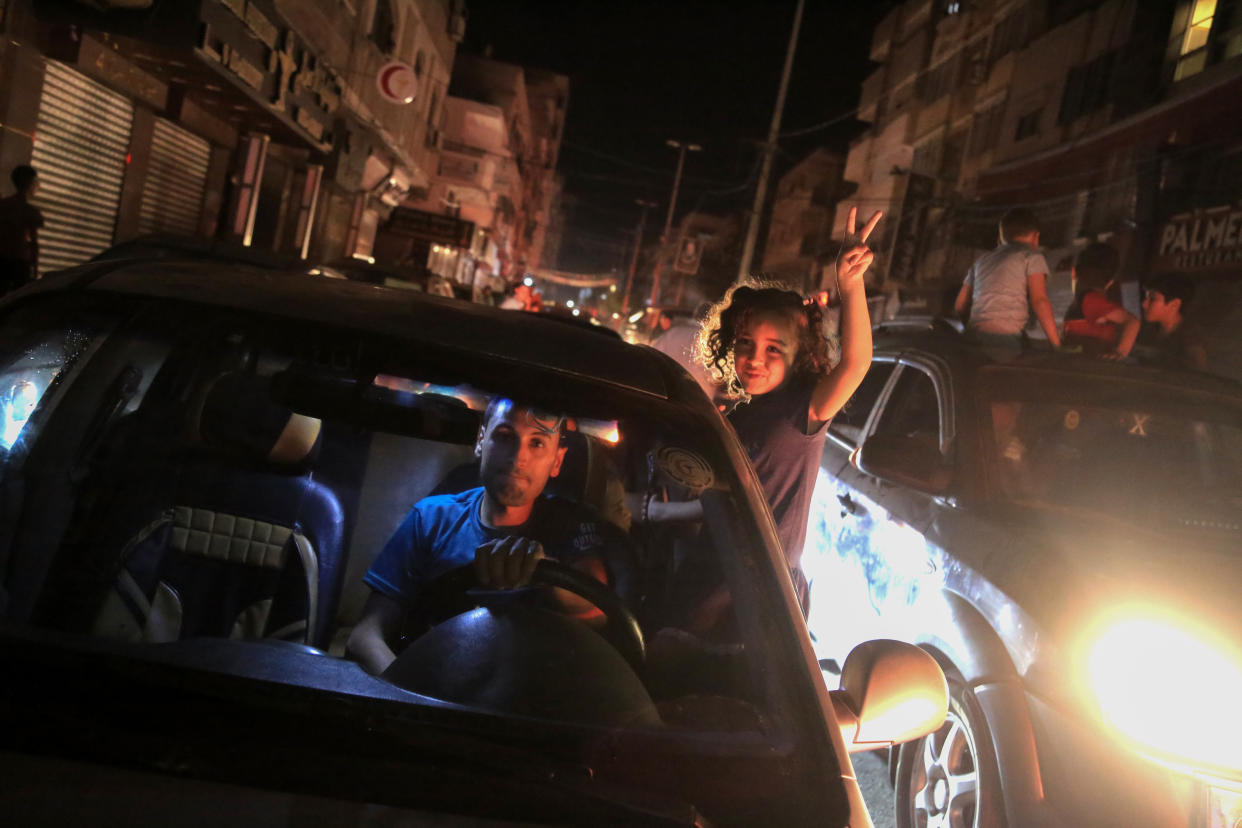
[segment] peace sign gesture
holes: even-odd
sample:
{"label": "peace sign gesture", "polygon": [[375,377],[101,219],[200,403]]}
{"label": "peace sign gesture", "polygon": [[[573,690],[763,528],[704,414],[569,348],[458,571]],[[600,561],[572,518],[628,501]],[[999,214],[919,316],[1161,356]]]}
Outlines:
{"label": "peace sign gesture", "polygon": [[863,276],[874,260],[874,254],[866,244],[869,237],[883,215],[883,211],[876,211],[867,222],[860,232],[856,231],[857,207],[851,207],[848,213],[845,238],[837,262],[837,275],[838,291],[843,294],[859,287],[863,284]]}

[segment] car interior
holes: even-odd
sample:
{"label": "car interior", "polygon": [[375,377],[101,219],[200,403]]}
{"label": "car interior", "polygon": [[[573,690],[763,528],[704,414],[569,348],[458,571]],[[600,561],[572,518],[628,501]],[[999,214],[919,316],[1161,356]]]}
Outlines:
{"label": "car interior", "polygon": [[[5,624],[119,646],[124,651],[247,676],[266,675],[264,661],[296,659],[280,678],[328,689],[596,724],[743,732],[770,730],[780,694],[767,660],[789,656],[755,643],[772,612],[745,549],[763,549],[735,503],[737,485],[712,438],[679,408],[631,393],[586,393],[590,385],[434,346],[231,311],[165,302],[58,300],[12,310],[0,336],[0,383],[9,438],[0,449],[1,556]],[[489,397],[523,393],[570,418],[565,464],[547,491],[589,509],[622,537],[624,553],[608,561],[603,632],[465,587],[467,611],[416,639],[389,672],[376,680],[343,659],[345,642],[370,594],[362,575],[414,503],[429,494],[459,492],[479,484],[475,442]],[[666,499],[702,499],[703,520],[664,526],[639,525],[625,505],[635,492]],[[686,630],[686,608],[724,583],[734,607],[713,630]],[[471,662],[466,650],[508,665],[508,691],[461,677]]]}

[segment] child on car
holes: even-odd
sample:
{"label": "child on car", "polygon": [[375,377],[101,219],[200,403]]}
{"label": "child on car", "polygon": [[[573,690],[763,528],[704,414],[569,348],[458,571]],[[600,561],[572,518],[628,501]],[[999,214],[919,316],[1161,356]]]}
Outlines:
{"label": "child on car", "polygon": [[840,336],[841,358],[835,365],[829,365],[829,345],[820,304],[793,291],[764,282],[744,282],[734,285],[708,315],[696,345],[696,357],[723,385],[727,394],[740,401],[728,416],[755,469],[775,519],[790,571],[805,613],[808,588],[800,564],[814,486],[828,422],[854,393],[870,366],[872,355],[871,329],[863,278],[874,257],[866,242],[882,215],[877,211],[859,233],[855,234],[856,208],[851,208],[847,222],[847,238],[837,265],[837,291],[841,304]]}
{"label": "child on car", "polygon": [[1123,359],[1129,355],[1140,329],[1140,320],[1109,298],[1108,291],[1113,286],[1117,263],[1117,254],[1111,246],[1097,242],[1089,245],[1077,254],[1072,273],[1075,295],[1074,300],[1067,312],[1063,323],[1062,340],[1064,346],[1079,346],[1084,353],[1102,356],[1109,359]]}

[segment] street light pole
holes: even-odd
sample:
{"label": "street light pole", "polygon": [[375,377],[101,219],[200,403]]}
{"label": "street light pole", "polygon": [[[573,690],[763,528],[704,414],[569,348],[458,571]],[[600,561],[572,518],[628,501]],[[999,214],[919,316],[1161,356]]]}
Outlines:
{"label": "street light pole", "polygon": [[669,207],[663,232],[660,242],[660,249],[653,275],[652,289],[649,304],[655,306],[658,300],[661,272],[663,267],[664,255],[669,240],[685,157],[687,151],[699,151],[703,148],[696,144],[668,139],[665,144],[679,150],[678,162],[675,173]]}
{"label": "street light pole", "polygon": [[636,230],[636,237],[634,249],[629,268],[627,283],[623,299],[622,313],[627,314],[629,310],[629,303],[632,289],[636,274],[637,263],[642,244],[642,240],[648,209],[658,206],[653,202],[638,199],[634,202],[643,209]]}
{"label": "street light pole", "polygon": [[772,159],[776,148],[786,95],[793,64],[804,4],[804,0],[798,0],[782,75],[768,135],[767,141],[763,148],[763,156],[761,171],[739,268],[738,278],[742,279],[749,275],[750,268],[758,233],[760,217],[766,196],[766,192],[771,171]]}

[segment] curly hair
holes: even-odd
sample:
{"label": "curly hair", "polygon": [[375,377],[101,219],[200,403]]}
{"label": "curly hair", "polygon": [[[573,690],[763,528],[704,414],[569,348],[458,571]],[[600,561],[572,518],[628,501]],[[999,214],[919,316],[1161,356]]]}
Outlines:
{"label": "curly hair", "polygon": [[798,377],[823,373],[829,369],[831,344],[826,332],[823,310],[818,303],[778,282],[755,280],[745,280],[731,286],[720,301],[712,306],[705,317],[693,348],[694,360],[709,370],[716,381],[723,384],[727,397],[749,400],[737,375],[734,354],[737,332],[752,313],[781,313],[794,323],[798,332],[798,342],[791,373]]}

